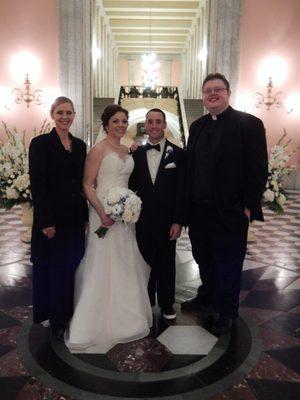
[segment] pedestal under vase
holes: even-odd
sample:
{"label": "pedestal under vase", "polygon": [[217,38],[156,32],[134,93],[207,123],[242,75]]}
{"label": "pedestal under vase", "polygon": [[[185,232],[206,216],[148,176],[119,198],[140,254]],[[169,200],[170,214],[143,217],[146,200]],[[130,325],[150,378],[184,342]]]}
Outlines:
{"label": "pedestal under vase", "polygon": [[22,211],[22,215],[21,220],[22,218],[22,222],[27,228],[27,230],[23,233],[20,236],[21,241],[25,243],[30,243],[31,241],[31,232],[33,221],[33,209],[32,205],[28,202],[26,202],[21,204]]}

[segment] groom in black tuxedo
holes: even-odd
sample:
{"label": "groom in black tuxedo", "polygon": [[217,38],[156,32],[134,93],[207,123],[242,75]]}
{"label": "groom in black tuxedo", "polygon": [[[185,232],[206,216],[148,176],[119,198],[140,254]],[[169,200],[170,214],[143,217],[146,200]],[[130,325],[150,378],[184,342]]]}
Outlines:
{"label": "groom in black tuxedo", "polygon": [[148,288],[151,305],[156,305],[155,292],[163,315],[167,319],[174,319],[176,314],[173,308],[175,289],[175,262],[176,240],[180,235],[184,216],[183,197],[183,188],[185,169],[185,151],[164,138],[164,130],[167,126],[165,113],[161,110],[154,108],[147,112],[146,116],[145,129],[149,137],[147,144],[138,148],[133,155],[135,166],[129,181],[129,187],[136,192],[142,201],[142,208],[140,217],[136,225],[136,232],[137,242],[142,255],[151,268],[150,278]]}

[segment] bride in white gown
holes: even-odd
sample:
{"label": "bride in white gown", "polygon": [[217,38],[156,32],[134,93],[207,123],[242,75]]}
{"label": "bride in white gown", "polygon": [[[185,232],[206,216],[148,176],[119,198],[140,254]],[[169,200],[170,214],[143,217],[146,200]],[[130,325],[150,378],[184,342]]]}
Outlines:
{"label": "bride in white gown", "polygon": [[[152,323],[152,312],[148,296],[147,286],[150,270],[149,266],[145,263],[138,249],[133,225],[125,225],[121,222],[113,222],[104,212],[101,202],[108,190],[116,186],[127,187],[129,178],[134,166],[134,161],[127,151],[126,147],[120,144],[120,140],[126,131],[128,123],[128,112],[117,105],[107,106],[102,115],[103,128],[108,136],[92,148],[87,157],[84,181],[84,189],[90,204],[89,231],[85,255],[76,273],[75,290],[75,309],[66,338],[66,344],[72,353],[104,353],[116,344],[132,341],[147,336]],[[99,238],[94,232],[100,225],[109,227],[104,238]]]}

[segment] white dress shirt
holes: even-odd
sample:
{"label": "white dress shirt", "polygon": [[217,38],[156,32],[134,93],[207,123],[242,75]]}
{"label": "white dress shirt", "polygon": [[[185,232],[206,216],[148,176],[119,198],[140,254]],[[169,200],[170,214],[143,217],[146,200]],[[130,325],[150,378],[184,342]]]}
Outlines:
{"label": "white dress shirt", "polygon": [[[164,138],[159,142],[160,146],[160,152],[155,149],[151,149],[147,151],[147,158],[148,166],[152,182],[154,185],[158,169],[161,159],[164,150],[166,139]],[[152,145],[154,145],[149,139],[148,142]]]}

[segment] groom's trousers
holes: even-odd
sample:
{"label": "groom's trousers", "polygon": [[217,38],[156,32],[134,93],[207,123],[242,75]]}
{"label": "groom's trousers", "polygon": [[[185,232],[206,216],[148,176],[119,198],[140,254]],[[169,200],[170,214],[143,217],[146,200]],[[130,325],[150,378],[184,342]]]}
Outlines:
{"label": "groom's trousers", "polygon": [[155,292],[157,295],[158,305],[163,309],[172,307],[175,300],[175,265],[176,241],[169,241],[169,229],[163,229],[158,232],[155,232],[141,225],[137,224],[136,227],[136,236],[139,249],[146,262],[150,265],[151,269],[150,277],[148,287],[150,301],[152,306],[156,304]]}

